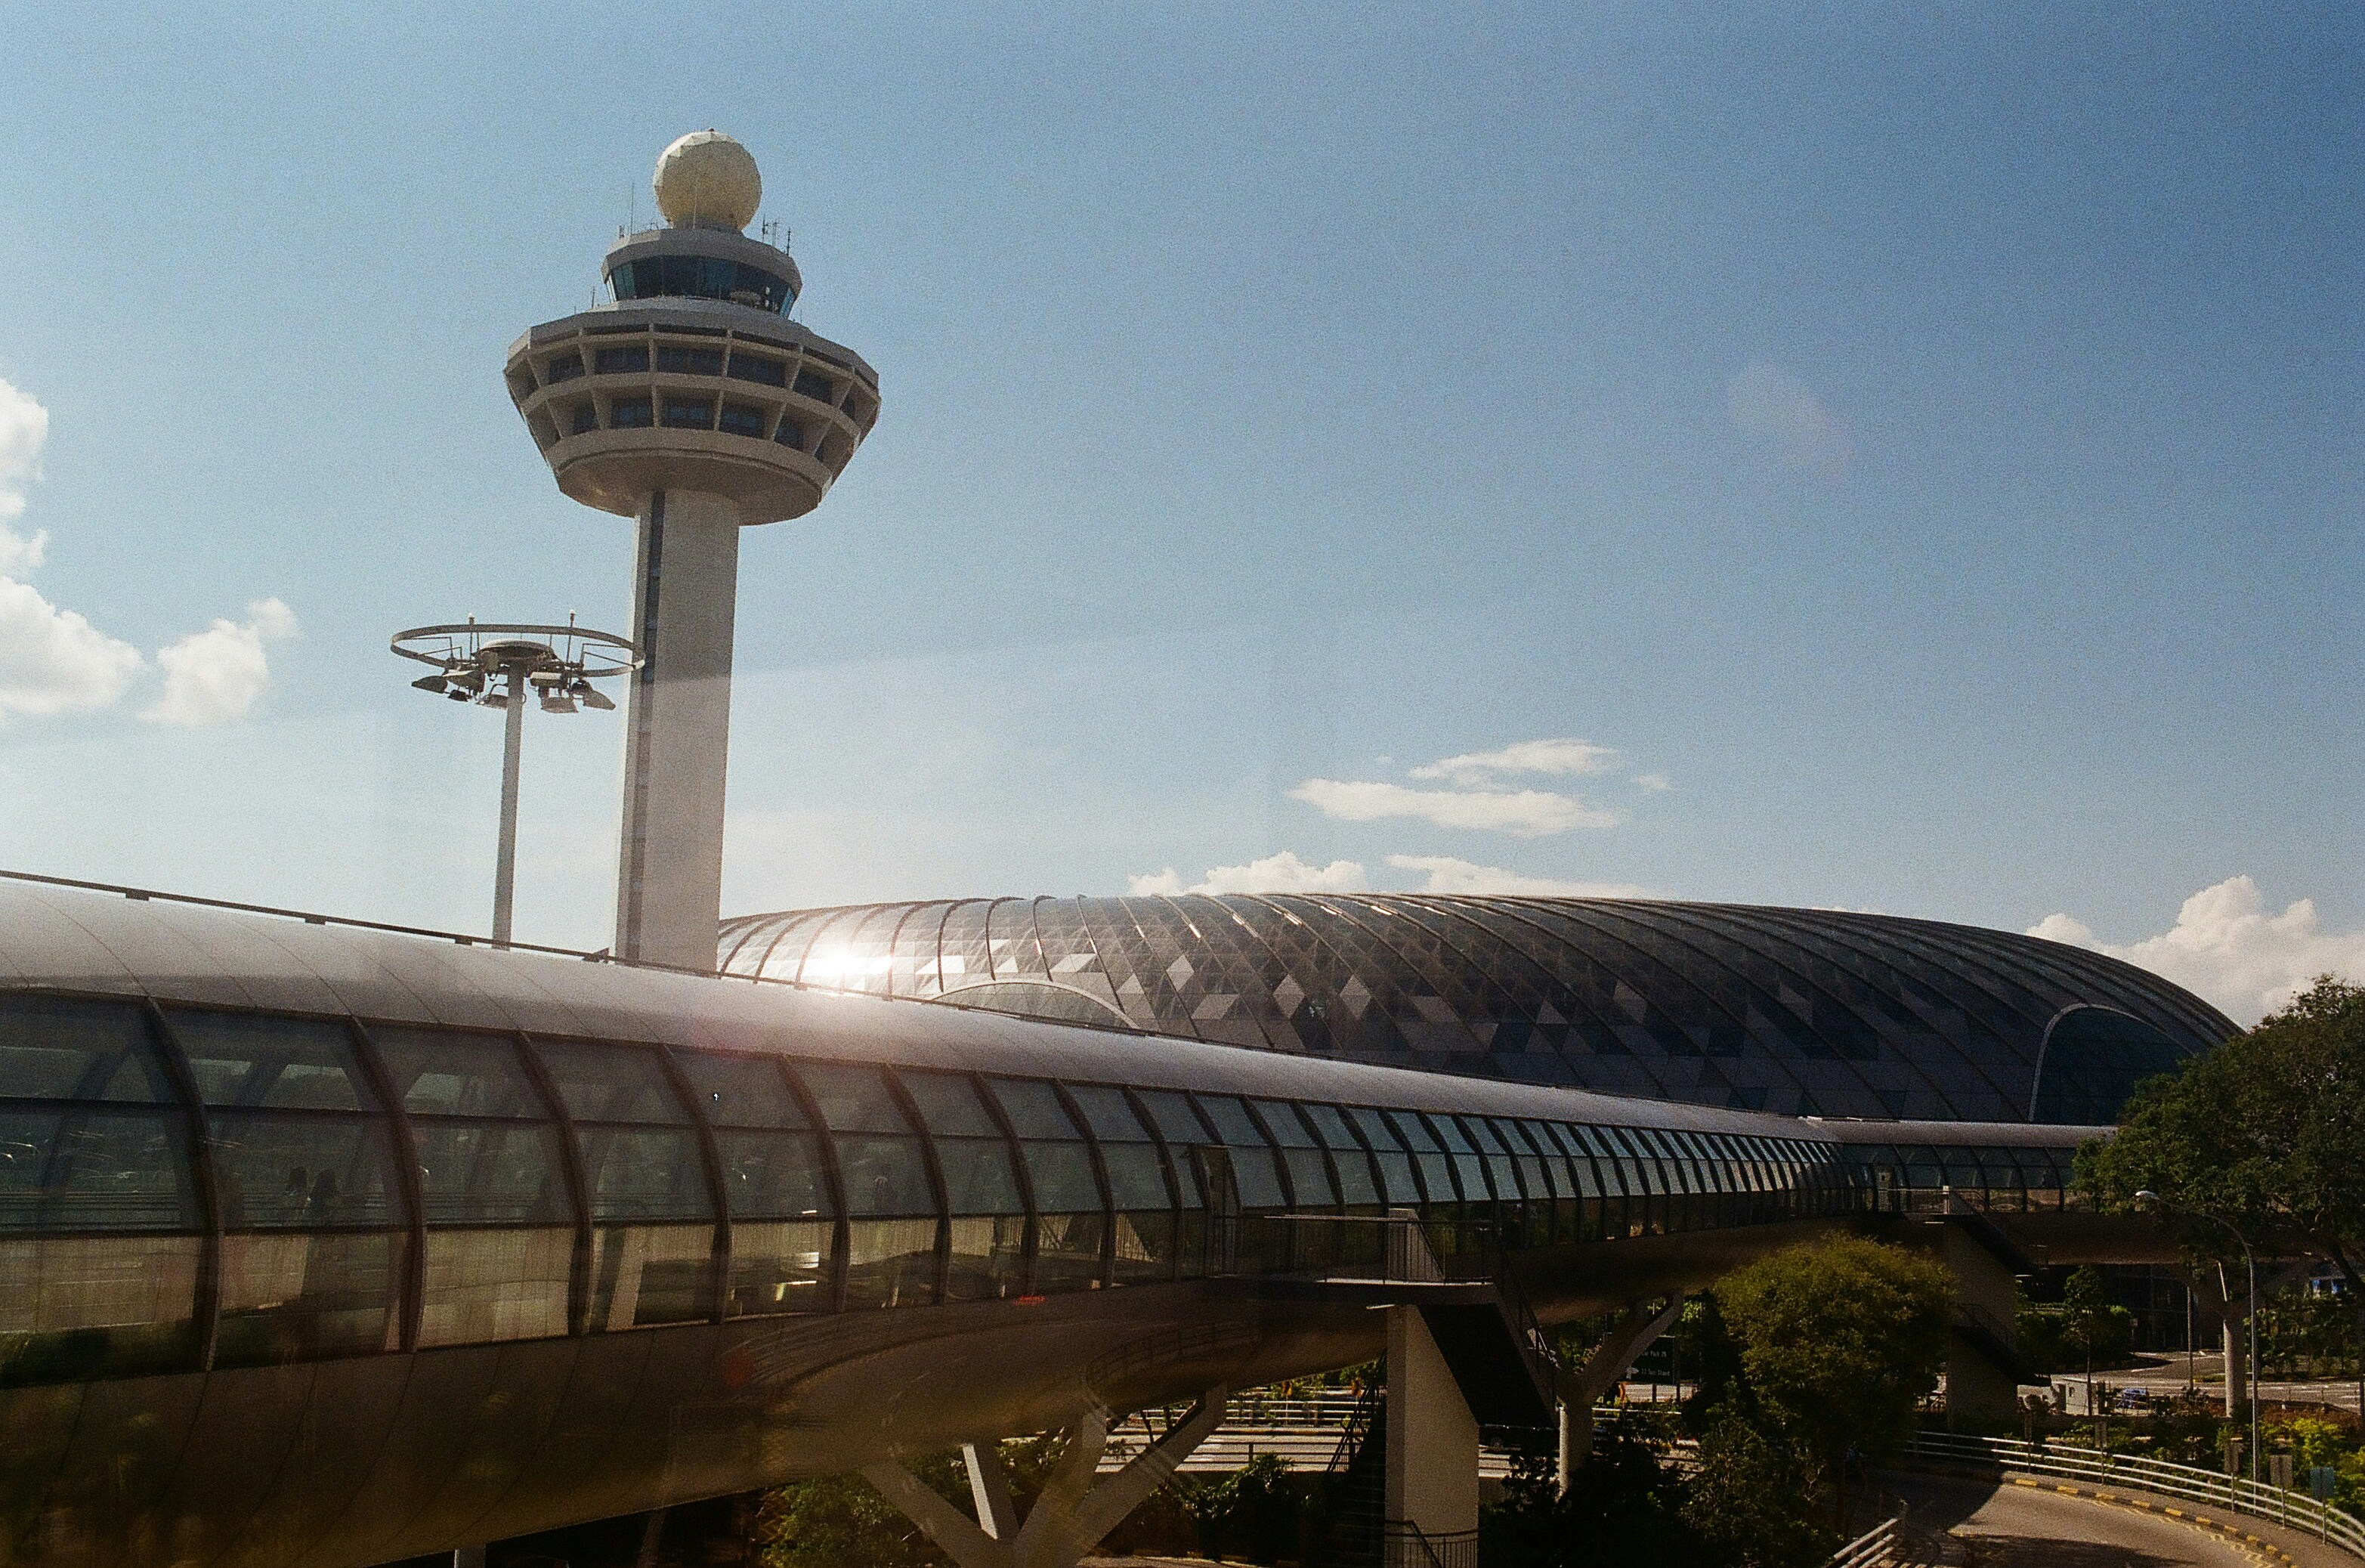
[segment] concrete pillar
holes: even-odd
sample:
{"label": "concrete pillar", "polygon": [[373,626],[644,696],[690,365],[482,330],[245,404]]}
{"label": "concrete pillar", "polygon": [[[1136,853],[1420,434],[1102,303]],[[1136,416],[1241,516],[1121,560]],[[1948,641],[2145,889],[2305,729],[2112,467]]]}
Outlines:
{"label": "concrete pillar", "polygon": [[738,510],[726,498],[692,492],[659,490],[644,500],[640,512],[633,637],[644,663],[633,674],[628,701],[624,790],[614,951],[619,958],[711,970],[716,962],[739,528]]}
{"label": "concrete pillar", "polygon": [[2013,1420],[2020,1412],[2016,1371],[1998,1363],[1998,1353],[2009,1354],[2015,1345],[2015,1279],[2010,1268],[1961,1225],[1940,1226],[1939,1259],[1953,1275],[1963,1319],[1951,1335],[1945,1371],[1946,1404],[1950,1420],[1961,1415]]}
{"label": "concrete pillar", "polygon": [[1418,1307],[1387,1307],[1385,1385],[1387,1402],[1382,1568],[1413,1568],[1429,1561],[1419,1549],[1400,1544],[1416,1529],[1446,1568],[1474,1561],[1479,1509],[1477,1424]]}

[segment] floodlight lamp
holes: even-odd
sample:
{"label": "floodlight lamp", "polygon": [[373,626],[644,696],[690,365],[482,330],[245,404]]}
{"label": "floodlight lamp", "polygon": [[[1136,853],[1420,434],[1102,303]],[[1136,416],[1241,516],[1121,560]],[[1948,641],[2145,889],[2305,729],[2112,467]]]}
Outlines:
{"label": "floodlight lamp", "polygon": [[453,686],[443,693],[451,700],[465,703],[471,699],[468,690],[456,686]]}
{"label": "floodlight lamp", "polygon": [[540,705],[544,712],[557,714],[574,713],[578,711],[576,703],[565,695],[546,695],[541,697]]}
{"label": "floodlight lamp", "polygon": [[439,674],[431,674],[410,682],[414,688],[432,694],[443,694],[450,684],[446,677]]}
{"label": "floodlight lamp", "polygon": [[612,700],[587,684],[580,687],[576,693],[583,705],[599,711],[610,711],[614,710],[616,705]]}

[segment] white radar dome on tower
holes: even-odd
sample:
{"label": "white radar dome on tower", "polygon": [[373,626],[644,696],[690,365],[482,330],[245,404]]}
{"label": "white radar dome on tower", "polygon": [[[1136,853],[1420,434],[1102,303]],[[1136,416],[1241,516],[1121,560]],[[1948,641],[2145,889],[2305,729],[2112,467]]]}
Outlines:
{"label": "white radar dome on tower", "polygon": [[671,226],[724,225],[734,230],[744,230],[756,215],[762,196],[762,182],[756,162],[744,146],[727,135],[711,129],[689,133],[676,140],[659,155],[652,182],[659,212]]}

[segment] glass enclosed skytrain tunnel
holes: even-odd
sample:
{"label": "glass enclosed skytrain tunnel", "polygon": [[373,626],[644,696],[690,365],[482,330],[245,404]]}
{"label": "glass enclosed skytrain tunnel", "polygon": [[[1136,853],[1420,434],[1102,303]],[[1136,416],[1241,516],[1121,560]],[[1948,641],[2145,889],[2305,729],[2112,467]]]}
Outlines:
{"label": "glass enclosed skytrain tunnel", "polygon": [[851,1467],[870,1454],[1059,1425],[1093,1400],[1121,1406],[1343,1364],[1373,1355],[1379,1315],[1259,1283],[1371,1274],[1386,1215],[1417,1227],[1447,1272],[1509,1271],[1548,1321],[1626,1299],[1642,1280],[1696,1282],[1795,1237],[1927,1203],[1926,1182],[2035,1222],[2066,1212],[2068,1152],[2093,1129],[1828,1123],[1283,1055],[738,979],[709,978],[15,882],[0,884],[0,1423],[15,1455],[0,1482],[0,1543],[10,1562],[364,1564]]}

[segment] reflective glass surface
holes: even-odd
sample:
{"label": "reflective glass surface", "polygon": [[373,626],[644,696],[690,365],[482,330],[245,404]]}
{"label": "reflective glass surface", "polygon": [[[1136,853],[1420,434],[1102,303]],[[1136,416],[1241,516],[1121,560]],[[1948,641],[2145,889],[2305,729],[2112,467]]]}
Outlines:
{"label": "reflective glass surface", "polygon": [[173,1098],[149,1038],[149,1026],[141,1009],[133,1003],[25,996],[0,997],[0,1098],[158,1103]]}
{"label": "reflective glass surface", "polygon": [[[1797,1114],[2105,1123],[2139,1077],[2228,1037],[2234,1025],[2198,999],[2155,976],[2103,956],[2012,934],[1845,913],[1594,900],[1385,894],[1280,898],[1176,896],[876,906],[897,918],[896,959],[885,989],[908,996],[1006,970],[1051,982],[1004,995],[995,1006],[1052,1017],[1084,992],[1142,1029],[1216,1042]],[[731,921],[724,934],[734,968],[816,939],[793,912]],[[2046,1031],[2055,1018],[2081,1006],[2129,1020],[2135,1028],[2086,1019],[2072,1031],[2118,1036],[2068,1051],[2057,1072]]]}
{"label": "reflective glass surface", "polygon": [[172,1009],[165,1014],[186,1058],[202,1100],[208,1105],[352,1110],[375,1104],[355,1068],[351,1030],[343,1023],[208,1011]]}

